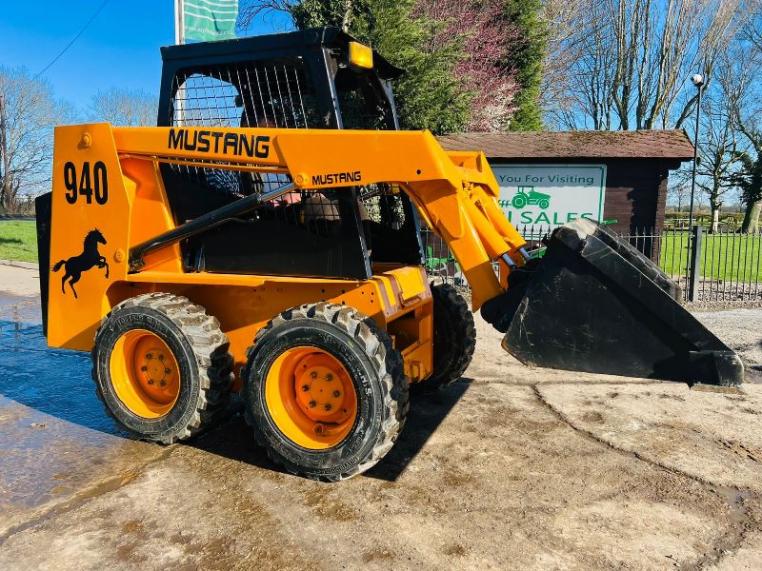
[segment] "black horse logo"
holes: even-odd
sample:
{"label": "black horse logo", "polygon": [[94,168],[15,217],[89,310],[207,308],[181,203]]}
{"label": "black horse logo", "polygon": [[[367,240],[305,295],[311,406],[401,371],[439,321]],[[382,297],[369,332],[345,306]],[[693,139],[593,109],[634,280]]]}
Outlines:
{"label": "black horse logo", "polygon": [[74,285],[81,279],[81,274],[95,266],[106,269],[105,278],[109,278],[109,266],[104,256],[101,256],[98,250],[98,244],[107,244],[107,241],[98,229],[94,229],[88,233],[84,240],[83,252],[79,255],[57,262],[53,267],[54,272],[59,271],[61,267],[65,265],[65,273],[62,279],[62,291],[65,295],[65,287],[67,280],[74,295],[75,299],[78,298]]}

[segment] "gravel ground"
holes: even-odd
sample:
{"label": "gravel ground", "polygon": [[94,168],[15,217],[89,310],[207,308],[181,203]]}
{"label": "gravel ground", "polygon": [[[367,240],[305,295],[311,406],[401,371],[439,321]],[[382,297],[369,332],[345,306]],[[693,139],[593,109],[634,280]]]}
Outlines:
{"label": "gravel ground", "polygon": [[[415,398],[405,431],[388,457],[367,474],[339,484],[321,484],[286,475],[270,464],[238,417],[191,444],[163,447],[127,440],[109,420],[93,395],[86,356],[45,349],[37,326],[29,325],[38,311],[33,271],[0,267],[0,369],[4,380],[0,380],[0,569],[249,569],[436,569],[649,569],[653,568],[758,569],[762,560],[762,384],[747,383],[739,393],[698,392],[679,384],[526,368],[500,350],[500,335],[479,319],[476,358],[463,379],[439,394]],[[742,355],[752,373],[762,365],[762,309],[699,313],[699,318]]]}

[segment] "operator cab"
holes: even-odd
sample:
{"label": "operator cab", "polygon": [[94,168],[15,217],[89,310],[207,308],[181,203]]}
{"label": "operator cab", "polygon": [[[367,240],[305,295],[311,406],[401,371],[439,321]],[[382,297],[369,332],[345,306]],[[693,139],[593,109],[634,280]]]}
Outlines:
{"label": "operator cab", "polygon": [[[403,73],[375,52],[334,27],[306,31],[162,48],[163,69],[157,126],[167,127],[330,129],[386,130],[399,128],[390,82]],[[407,196],[388,184],[320,191],[293,191],[244,216],[180,243],[186,271],[289,275],[367,279],[373,274],[372,264],[395,265],[421,264],[422,254],[417,216]],[[225,169],[212,163],[206,168],[161,163],[161,173],[175,221],[179,225],[250,194],[271,191],[291,182],[289,175],[248,173]],[[196,143],[192,138],[184,144],[191,149]]]}

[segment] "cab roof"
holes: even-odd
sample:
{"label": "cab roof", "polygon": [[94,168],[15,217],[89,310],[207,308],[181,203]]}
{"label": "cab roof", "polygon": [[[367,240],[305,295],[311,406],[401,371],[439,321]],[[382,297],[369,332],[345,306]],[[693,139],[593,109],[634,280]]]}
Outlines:
{"label": "cab roof", "polygon": [[[335,27],[322,27],[293,32],[255,36],[227,40],[167,46],[161,48],[163,62],[182,66],[183,63],[203,64],[222,63],[232,60],[240,61],[246,54],[268,55],[272,57],[295,55],[314,49],[338,49],[347,52],[349,42],[359,40]],[[403,74],[403,70],[391,64],[374,49],[374,69],[382,79],[394,79]]]}

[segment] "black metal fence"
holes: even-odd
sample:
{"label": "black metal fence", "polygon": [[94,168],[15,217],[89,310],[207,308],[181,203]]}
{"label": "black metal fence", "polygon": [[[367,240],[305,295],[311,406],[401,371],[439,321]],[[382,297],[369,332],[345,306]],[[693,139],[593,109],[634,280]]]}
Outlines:
{"label": "black metal fence", "polygon": [[[679,229],[639,230],[620,235],[649,257],[682,288],[684,301],[704,303],[723,302],[762,302],[762,234],[744,234],[736,232],[725,232],[711,233],[701,226],[695,226],[692,230]],[[426,265],[430,275],[458,285],[466,285],[458,266],[444,242],[430,231],[424,231],[423,236],[426,254]],[[553,230],[549,227],[526,226],[517,228],[533,249],[542,247],[542,240]]]}

